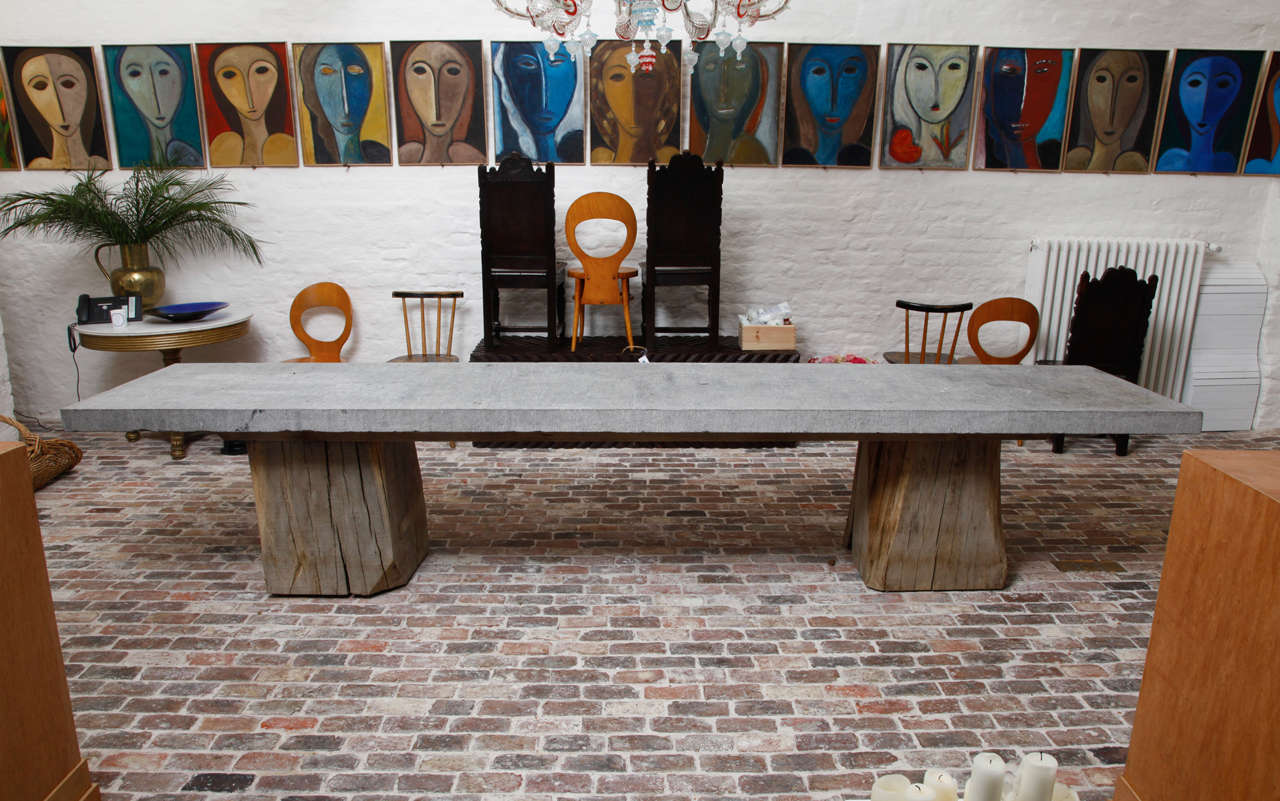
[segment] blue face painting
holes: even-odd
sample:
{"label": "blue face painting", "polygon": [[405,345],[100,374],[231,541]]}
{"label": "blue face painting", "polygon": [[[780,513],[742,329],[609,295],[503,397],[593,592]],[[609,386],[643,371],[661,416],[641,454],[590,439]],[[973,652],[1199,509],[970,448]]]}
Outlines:
{"label": "blue face painting", "polygon": [[810,47],[801,67],[804,94],[814,118],[820,129],[830,132],[838,131],[847,121],[866,84],[868,73],[868,64],[860,48],[824,45]]}
{"label": "blue face painting", "polygon": [[1242,81],[1241,69],[1234,60],[1220,56],[1211,56],[1198,59],[1190,64],[1184,72],[1179,82],[1179,100],[1194,135],[1211,137],[1217,125],[1225,115],[1238,95]]}
{"label": "blue face painting", "polygon": [[563,45],[550,57],[541,43],[509,43],[504,48],[504,71],[514,103],[519,113],[535,136],[546,136],[554,133],[567,113],[575,93],[577,82],[577,69]]}
{"label": "blue face painting", "polygon": [[1008,140],[1020,139],[1019,133],[1026,85],[1026,51],[1022,49],[998,49],[995,54],[994,61],[987,71],[987,94],[986,114],[989,126],[995,129],[995,133]]}
{"label": "blue face painting", "polygon": [[322,111],[337,134],[344,136],[354,136],[358,134],[369,106],[372,93],[372,79],[368,61],[357,46],[349,44],[331,44],[322,48],[316,60],[314,70],[314,80]]}

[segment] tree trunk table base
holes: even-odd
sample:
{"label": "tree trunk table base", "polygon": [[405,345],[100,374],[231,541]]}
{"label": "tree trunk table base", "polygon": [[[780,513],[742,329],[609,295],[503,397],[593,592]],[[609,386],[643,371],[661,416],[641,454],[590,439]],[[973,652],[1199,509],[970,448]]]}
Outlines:
{"label": "tree trunk table base", "polygon": [[859,440],[850,513],[845,535],[859,571],[868,588],[884,591],[1002,589],[1006,582],[1007,562],[1004,535],[1000,518],[1000,440],[995,438],[936,438],[907,440]]}
{"label": "tree trunk table base", "polygon": [[406,584],[427,553],[427,522],[419,465],[413,441],[360,441],[262,440],[249,442],[249,455],[262,547],[263,566],[268,592],[280,595],[371,595]]}

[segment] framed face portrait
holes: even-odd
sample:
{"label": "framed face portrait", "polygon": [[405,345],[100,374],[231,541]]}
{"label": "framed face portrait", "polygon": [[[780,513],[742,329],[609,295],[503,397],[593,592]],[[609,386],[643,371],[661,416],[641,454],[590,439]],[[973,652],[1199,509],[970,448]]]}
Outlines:
{"label": "framed face portrait", "polygon": [[692,45],[698,57],[690,82],[690,150],[708,163],[720,161],[738,166],[772,166],[779,162],[779,152],[783,49],[780,43],[749,43],[740,55],[731,47],[725,54],[716,43],[703,41]]}
{"label": "framed face portrait", "polygon": [[1164,96],[1165,77],[1169,52],[1165,50],[1118,50],[1082,49],[1078,60],[1077,75],[1069,119],[1064,170],[1084,172],[1121,172],[1144,173],[1149,171],[1160,107]]}
{"label": "framed face portrait", "polygon": [[986,48],[982,74],[980,111],[975,122],[974,169],[997,169],[1043,171],[1057,171],[1061,168],[1063,143],[1073,70],[1074,49],[1000,48]]}
{"label": "framed face portrait", "polygon": [[974,104],[978,47],[966,45],[890,44],[886,63],[886,84],[880,150],[880,168],[965,169],[968,165],[972,137],[970,127]]}
{"label": "framed face portrait", "polygon": [[[639,42],[605,41],[597,43],[591,54],[588,69],[588,86],[591,121],[591,163],[644,165],[652,159],[661,164],[669,163],[671,156],[678,154],[681,123],[681,44],[673,41],[664,49],[652,43],[646,51]],[[633,55],[635,67],[627,60]]]}
{"label": "framed face portrait", "polygon": [[488,143],[484,117],[485,107],[482,50],[481,41],[404,41],[391,43],[391,65],[394,89],[399,163],[405,165],[487,164]]}
{"label": "framed face portrait", "polygon": [[294,71],[298,101],[298,122],[303,164],[311,166],[391,165],[390,122],[386,89],[386,69],[382,43],[315,43],[293,45]]}
{"label": "framed face portrait", "polygon": [[1280,175],[1280,52],[1273,52],[1262,82],[1261,91],[1255,108],[1252,129],[1248,139],[1243,173],[1253,175]]}
{"label": "framed face portrait", "polygon": [[20,147],[27,169],[111,169],[112,163],[109,155],[96,67],[91,47],[4,47],[3,52],[13,96],[12,113],[16,118]]}
{"label": "framed face portrait", "polygon": [[585,92],[581,72],[580,58],[575,60],[563,42],[554,53],[548,53],[542,42],[491,42],[493,106],[496,157],[498,161],[513,153],[518,153],[536,162],[584,163]]}
{"label": "framed face portrait", "polygon": [[14,119],[10,110],[11,104],[11,99],[8,93],[7,82],[0,76],[0,170],[21,170],[21,160],[14,136]]}
{"label": "framed face portrait", "polygon": [[198,44],[197,51],[205,114],[205,133],[210,167],[298,166],[298,154],[295,140],[287,52],[284,42],[262,43]]}
{"label": "framed face portrait", "polygon": [[191,44],[175,45],[103,45],[103,52],[112,113],[118,163],[124,169],[144,163],[200,168],[205,164],[198,97],[195,86]]}
{"label": "framed face portrait", "polygon": [[1263,51],[1205,50],[1179,50],[1175,53],[1157,150],[1156,173],[1204,173],[1235,174],[1239,168],[1263,59]]}
{"label": "framed face portrait", "polygon": [[871,162],[880,50],[877,45],[788,44],[787,49],[788,75],[786,113],[782,161],[783,165],[800,165],[868,168]]}

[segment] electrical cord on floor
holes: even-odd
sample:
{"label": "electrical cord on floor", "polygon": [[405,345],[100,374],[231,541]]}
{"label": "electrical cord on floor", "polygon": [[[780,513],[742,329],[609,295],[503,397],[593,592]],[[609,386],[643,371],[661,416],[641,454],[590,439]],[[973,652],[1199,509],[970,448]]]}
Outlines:
{"label": "electrical cord on floor", "polygon": [[77,402],[81,401],[80,392],[80,374],[77,360],[75,354],[79,346],[74,325],[67,325],[67,333],[68,347],[70,352],[75,370],[75,389]]}

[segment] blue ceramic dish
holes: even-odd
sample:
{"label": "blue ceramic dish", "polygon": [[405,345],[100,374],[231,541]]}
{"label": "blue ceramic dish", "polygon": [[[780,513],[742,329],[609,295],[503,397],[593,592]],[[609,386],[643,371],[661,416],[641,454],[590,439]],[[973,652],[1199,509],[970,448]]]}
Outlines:
{"label": "blue ceramic dish", "polygon": [[145,313],[162,318],[170,322],[192,322],[203,318],[208,315],[225,308],[230,304],[224,302],[195,302],[154,307]]}

